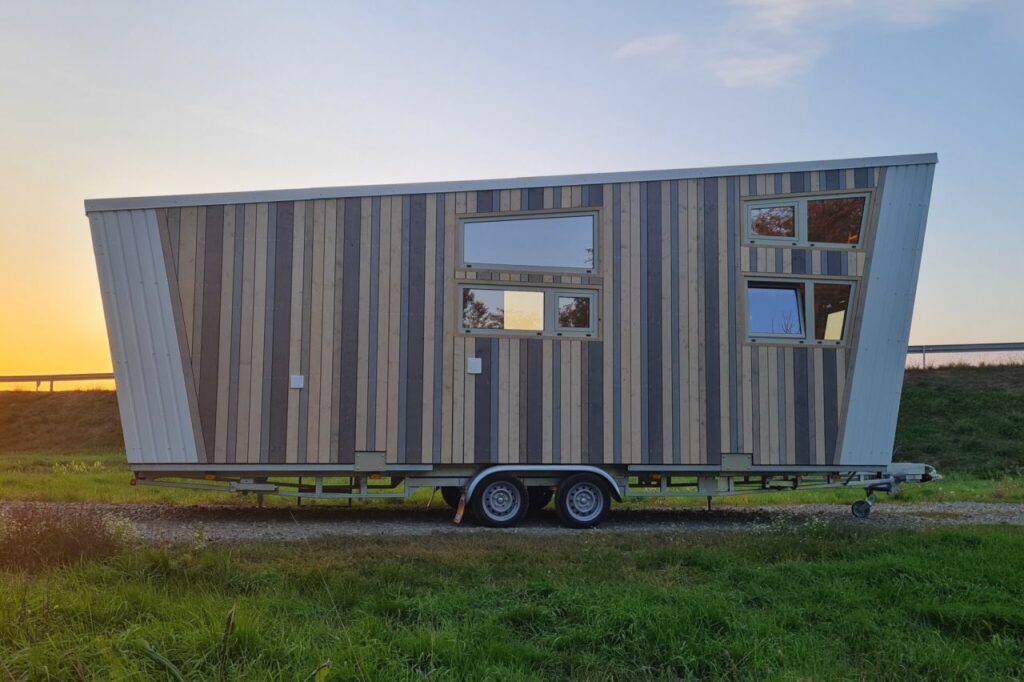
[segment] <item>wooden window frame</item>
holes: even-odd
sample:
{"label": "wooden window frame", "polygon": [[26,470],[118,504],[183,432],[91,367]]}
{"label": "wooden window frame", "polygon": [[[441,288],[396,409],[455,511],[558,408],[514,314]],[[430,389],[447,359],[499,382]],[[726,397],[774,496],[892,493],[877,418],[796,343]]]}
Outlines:
{"label": "wooden window frame", "polygon": [[[744,337],[747,343],[758,346],[775,345],[814,347],[833,347],[849,345],[859,281],[851,278],[826,278],[817,276],[806,278],[788,276],[782,277],[772,276],[766,273],[752,273],[744,277],[740,304]],[[760,284],[783,288],[787,285],[803,285],[804,291],[802,306],[803,321],[802,319],[803,335],[751,334],[749,329],[748,292],[752,284]],[[816,284],[838,284],[850,286],[850,291],[842,338],[838,340],[814,339],[814,289]]]}
{"label": "wooden window frame", "polygon": [[[462,269],[473,270],[491,270],[505,272],[530,272],[548,274],[585,275],[601,273],[599,267],[601,250],[600,239],[601,227],[600,212],[597,208],[591,209],[554,209],[477,214],[460,216],[458,220],[457,245],[458,266]],[[590,216],[592,220],[593,268],[583,268],[540,266],[506,263],[467,262],[465,258],[465,229],[467,224],[485,222],[511,221],[544,218],[575,217]]]}
{"label": "wooden window frame", "polygon": [[[572,288],[545,286],[517,286],[513,283],[471,282],[463,281],[458,284],[458,329],[461,334],[473,336],[526,338],[578,338],[594,340],[598,337],[599,317],[599,291],[592,288]],[[536,330],[495,329],[466,327],[464,323],[464,309],[465,293],[466,289],[479,289],[505,292],[509,291],[543,293],[543,330]],[[559,296],[583,297],[591,299],[591,326],[585,329],[575,328],[562,328],[557,325],[557,300]]]}
{"label": "wooden window frame", "polygon": [[[791,197],[755,198],[745,199],[742,206],[743,214],[743,236],[745,243],[763,246],[789,246],[819,248],[862,250],[865,246],[865,233],[871,211],[872,191],[859,189],[858,190],[795,195]],[[813,242],[808,239],[808,201],[851,198],[864,198],[864,208],[858,233],[858,241],[853,244],[837,242]],[[796,232],[795,237],[773,237],[753,234],[751,214],[753,210],[764,208],[773,208],[781,206],[795,206],[795,222]]]}

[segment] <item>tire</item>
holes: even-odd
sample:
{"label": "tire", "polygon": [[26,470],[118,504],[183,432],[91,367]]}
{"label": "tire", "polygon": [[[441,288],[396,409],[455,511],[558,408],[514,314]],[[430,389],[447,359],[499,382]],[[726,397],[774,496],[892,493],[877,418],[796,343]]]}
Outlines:
{"label": "tire", "polygon": [[441,494],[444,501],[450,508],[457,509],[462,495],[462,489],[454,486],[443,486],[441,489]]}
{"label": "tire", "polygon": [[851,513],[856,517],[862,519],[867,519],[871,512],[872,506],[867,500],[858,500],[851,505]]}
{"label": "tire", "polygon": [[556,510],[561,521],[565,526],[573,528],[590,528],[599,525],[607,515],[611,504],[611,496],[605,481],[596,475],[588,473],[581,473],[570,476],[562,481],[558,488],[556,499]]}
{"label": "tire", "polygon": [[532,513],[540,510],[547,506],[554,495],[553,489],[545,486],[532,486],[528,488],[529,501],[528,504],[528,511]]}
{"label": "tire", "polygon": [[504,528],[516,525],[526,515],[529,504],[529,497],[526,487],[519,478],[508,474],[496,474],[483,480],[474,491],[470,504],[478,521],[487,527]]}

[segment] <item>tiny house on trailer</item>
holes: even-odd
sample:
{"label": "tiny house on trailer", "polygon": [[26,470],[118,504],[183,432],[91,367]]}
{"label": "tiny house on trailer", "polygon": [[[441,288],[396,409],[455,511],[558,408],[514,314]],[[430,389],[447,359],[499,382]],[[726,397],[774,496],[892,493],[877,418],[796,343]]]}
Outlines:
{"label": "tiny house on trailer", "polygon": [[[892,491],[898,482],[933,478],[930,466],[891,464],[904,364],[936,155],[921,155],[698,169],[86,201],[114,364],[128,460],[139,484],[173,485],[326,499],[404,497],[423,487],[439,488],[452,506],[469,505],[481,523],[506,527],[554,497],[561,520],[576,527],[598,524],[614,500],[633,495],[721,495],[840,486]],[[866,516],[874,496],[853,508]]]}

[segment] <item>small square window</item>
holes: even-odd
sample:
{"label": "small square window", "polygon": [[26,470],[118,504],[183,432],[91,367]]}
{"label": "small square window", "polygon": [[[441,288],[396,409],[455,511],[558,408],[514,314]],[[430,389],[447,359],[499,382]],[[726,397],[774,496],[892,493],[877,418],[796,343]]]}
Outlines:
{"label": "small square window", "polygon": [[585,330],[592,328],[591,315],[591,309],[592,297],[588,295],[580,296],[572,296],[560,294],[557,297],[557,325],[558,329]]}
{"label": "small square window", "polygon": [[752,236],[796,239],[796,207],[792,205],[783,205],[781,206],[758,207],[750,209],[750,229]]}
{"label": "small square window", "polygon": [[865,197],[815,199],[807,201],[807,236],[810,243],[859,244],[865,206]]}
{"label": "small square window", "polygon": [[804,306],[804,285],[800,283],[784,283],[752,282],[748,284],[747,298],[748,333],[750,337],[765,336],[803,338],[804,334],[803,312]]}
{"label": "small square window", "polygon": [[847,284],[827,283],[814,283],[814,312],[815,340],[840,341],[844,338],[846,319],[850,301],[851,285]]}

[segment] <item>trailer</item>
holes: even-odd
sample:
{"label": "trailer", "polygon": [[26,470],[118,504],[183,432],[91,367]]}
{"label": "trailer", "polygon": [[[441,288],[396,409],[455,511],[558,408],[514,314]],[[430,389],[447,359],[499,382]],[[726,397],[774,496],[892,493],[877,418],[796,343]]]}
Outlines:
{"label": "trailer", "polygon": [[936,154],[761,165],[491,180],[86,200],[133,483],[322,499],[405,498],[422,488],[438,489],[460,518],[465,505],[483,525],[511,526],[553,498],[560,519],[571,527],[600,524],[612,503],[630,496],[715,496],[836,487],[862,487],[868,495],[852,511],[866,517],[877,491],[893,492],[899,483],[937,478],[929,465],[891,463],[897,415]]}

